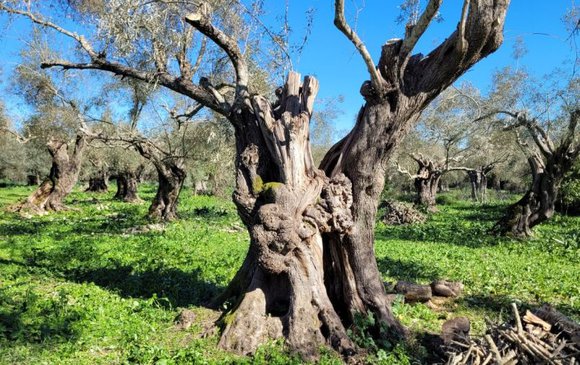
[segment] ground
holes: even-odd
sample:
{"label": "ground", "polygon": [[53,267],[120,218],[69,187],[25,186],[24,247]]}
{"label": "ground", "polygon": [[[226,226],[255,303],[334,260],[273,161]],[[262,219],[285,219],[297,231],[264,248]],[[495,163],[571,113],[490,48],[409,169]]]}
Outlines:
{"label": "ground", "polygon": [[[239,363],[272,364],[301,363],[298,359],[284,353],[280,343],[267,344],[253,357],[240,357],[217,350],[218,332],[211,326],[220,313],[206,307],[209,300],[222,290],[240,266],[248,246],[248,237],[231,202],[210,197],[192,197],[189,190],[182,191],[179,220],[162,227],[146,220],[147,202],[155,193],[154,187],[145,187],[139,193],[146,202],[130,204],[112,200],[112,194],[74,192],[67,201],[72,211],[31,218],[22,218],[4,211],[5,207],[25,197],[32,190],[24,187],[0,188],[0,359],[0,364],[111,364],[134,363],[144,364]],[[469,316],[476,334],[484,331],[486,317],[494,320],[509,315],[509,303],[515,301],[524,309],[547,301],[567,315],[580,320],[580,217],[557,216],[548,224],[538,227],[534,238],[527,242],[493,237],[486,234],[509,201],[481,206],[449,196],[441,198],[439,212],[431,216],[427,223],[408,226],[388,227],[378,223],[376,249],[379,267],[386,282],[405,280],[427,283],[434,279],[462,280],[466,288],[462,297],[454,301],[410,305],[396,299],[393,312],[419,337],[425,332],[437,333],[446,318]],[[375,343],[363,330],[373,319],[361,317],[350,331],[356,342],[375,349],[366,361],[387,364],[422,362],[426,355],[420,343],[396,346],[394,351],[380,350],[389,344]],[[182,308],[189,308],[194,314],[193,325],[186,329],[174,323]],[[328,352],[323,355],[323,363],[341,363],[336,356]]]}

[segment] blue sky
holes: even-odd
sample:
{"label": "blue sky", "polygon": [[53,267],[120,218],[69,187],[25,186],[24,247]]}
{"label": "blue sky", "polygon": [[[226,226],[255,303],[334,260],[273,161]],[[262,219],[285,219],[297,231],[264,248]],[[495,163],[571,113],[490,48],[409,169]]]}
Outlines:
{"label": "blue sky", "polygon": [[[512,0],[507,16],[504,34],[505,40],[503,46],[496,52],[477,64],[460,79],[469,81],[484,91],[489,88],[491,77],[494,71],[508,65],[516,66],[512,56],[514,40],[522,36],[528,51],[520,62],[520,67],[525,67],[530,73],[540,76],[548,73],[561,66],[571,69],[571,63],[575,54],[567,34],[562,18],[567,9],[573,5],[571,0],[554,0],[550,1],[534,0]],[[363,101],[358,91],[363,81],[368,79],[366,68],[359,55],[354,53],[352,45],[332,25],[334,8],[332,0],[316,0],[310,1],[291,2],[292,18],[299,20],[301,14],[307,6],[315,6],[317,10],[313,32],[306,49],[294,67],[303,74],[313,74],[319,79],[321,87],[320,97],[329,97],[340,93],[345,97],[342,106],[344,113],[338,124],[340,128],[348,128],[354,123],[354,119]],[[381,45],[391,38],[400,38],[403,34],[402,26],[396,24],[395,20],[399,12],[397,5],[401,2],[393,0],[357,0],[358,5],[364,4],[359,14],[357,31],[377,63]],[[440,23],[433,23],[418,45],[416,52],[427,53],[449,35],[455,27],[459,18],[462,1],[456,0],[448,0],[443,2],[441,13],[444,20]],[[346,1],[347,15],[353,15],[354,1]]]}
{"label": "blue sky", "polygon": [[[312,6],[316,9],[313,27],[306,47],[300,56],[293,60],[295,70],[303,74],[315,75],[319,80],[321,87],[320,98],[332,98],[342,95],[345,101],[338,106],[344,111],[337,121],[338,129],[349,129],[363,101],[359,93],[360,84],[369,77],[365,66],[353,47],[333,25],[333,0],[290,0],[289,22],[297,39],[304,37],[305,11]],[[531,74],[542,75],[562,66],[571,69],[571,63],[575,53],[561,18],[572,5],[572,0],[512,0],[505,25],[505,43],[499,50],[476,65],[460,79],[469,81],[484,91],[488,89],[493,71],[508,65],[515,65],[512,55],[514,41],[519,37],[523,38],[528,52],[520,62],[520,67],[525,67]],[[399,13],[398,6],[401,0],[350,0],[346,2],[347,14],[352,22],[356,7],[360,10],[356,30],[377,62],[381,47],[388,39],[402,37],[402,25],[397,25],[395,19]],[[18,62],[18,49],[30,26],[26,20],[18,19],[5,31],[6,18],[0,16],[0,30],[4,31],[0,39],[1,79],[5,87],[10,71]],[[416,48],[416,52],[427,53],[449,35],[457,24],[462,0],[446,0],[441,8],[442,22],[432,24]],[[269,23],[281,13],[284,2],[280,0],[267,0],[265,22]],[[19,105],[14,101],[7,101],[13,113],[18,113]]]}

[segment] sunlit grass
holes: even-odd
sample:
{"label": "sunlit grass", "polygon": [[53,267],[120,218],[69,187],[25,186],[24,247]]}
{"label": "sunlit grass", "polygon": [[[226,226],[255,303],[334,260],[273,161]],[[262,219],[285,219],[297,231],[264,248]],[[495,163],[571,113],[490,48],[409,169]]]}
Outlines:
{"label": "sunlit grass", "polygon": [[[193,197],[188,190],[182,193],[179,211],[182,219],[157,230],[134,234],[134,229],[150,224],[145,217],[149,201],[154,193],[153,187],[147,185],[139,191],[144,203],[128,204],[112,200],[112,194],[73,193],[67,201],[70,211],[27,219],[5,212],[0,212],[0,363],[30,364],[193,363],[299,363],[297,359],[282,352],[279,344],[268,344],[253,358],[237,357],[217,349],[218,334],[208,329],[219,313],[207,308],[207,303],[227,285],[242,262],[248,247],[248,236],[231,202],[206,196]],[[483,316],[498,317],[511,301],[519,301],[523,307],[549,302],[568,315],[578,318],[580,310],[580,265],[579,244],[580,218],[558,216],[550,223],[538,228],[535,239],[523,242],[487,236],[486,231],[501,213],[502,205],[479,206],[464,202],[452,201],[422,225],[395,228],[378,224],[376,250],[379,267],[386,281],[409,280],[424,283],[441,278],[462,281],[466,286],[463,298],[443,304],[439,311],[422,304],[410,305],[397,302],[394,308],[400,319],[415,332],[437,332],[446,318],[465,314],[473,320],[476,333],[484,330]],[[24,187],[0,188],[0,207],[5,207],[25,197],[32,189]],[[183,307],[191,308],[198,316],[189,330],[177,330],[172,322]],[[327,363],[336,362],[336,357],[329,355],[323,358]]]}

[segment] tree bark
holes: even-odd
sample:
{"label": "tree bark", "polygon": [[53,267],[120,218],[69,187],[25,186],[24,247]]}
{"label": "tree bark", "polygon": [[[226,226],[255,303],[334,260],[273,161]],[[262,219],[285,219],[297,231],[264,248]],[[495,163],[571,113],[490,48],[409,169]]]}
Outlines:
{"label": "tree bark", "polygon": [[[127,171],[118,172],[115,177],[116,177],[117,189],[114,199],[123,200],[121,201],[133,203],[141,201],[138,195],[138,183],[137,172],[132,170],[125,170]],[[136,169],[139,170],[140,168]]]}
{"label": "tree bark", "polygon": [[[354,346],[346,334],[346,330],[329,297],[325,285],[323,233],[344,232],[350,228],[352,195],[350,182],[341,173],[331,180],[313,165],[309,142],[309,123],[314,99],[319,86],[315,79],[307,77],[301,85],[299,74],[291,73],[285,86],[278,94],[280,98],[273,106],[262,96],[252,97],[252,110],[245,109],[241,117],[243,122],[235,123],[238,155],[236,186],[234,197],[240,216],[250,232],[250,248],[244,264],[222,298],[234,297],[237,302],[231,313],[225,315],[223,321],[225,326],[220,343],[221,347],[241,353],[251,353],[267,339],[284,337],[291,348],[310,361],[318,356],[319,346],[327,344],[346,355],[353,353]],[[246,122],[253,117],[254,123]]]}
{"label": "tree bark", "polygon": [[84,191],[91,192],[104,193],[108,192],[108,183],[109,177],[108,173],[104,167],[94,176],[90,177],[87,189]]}
{"label": "tree bark", "polygon": [[531,156],[528,160],[532,173],[532,183],[530,187],[523,197],[517,202],[509,207],[505,215],[492,227],[492,232],[499,235],[506,235],[523,238],[531,236],[533,227],[547,220],[553,216],[555,209],[555,204],[557,199],[559,186],[563,178],[561,166],[555,166],[553,161],[548,161],[547,165],[537,156]]}
{"label": "tree bark", "polygon": [[560,186],[564,177],[571,169],[580,154],[576,130],[580,116],[580,109],[574,109],[570,111],[568,126],[561,137],[560,144],[556,147],[550,137],[542,128],[536,120],[528,118],[525,113],[505,113],[512,116],[516,122],[509,128],[515,128],[523,126],[528,130],[535,144],[536,149],[530,149],[529,145],[518,138],[518,142],[527,156],[532,176],[532,184],[524,196],[516,203],[510,206],[504,216],[492,227],[492,232],[501,235],[511,235],[517,237],[526,237],[531,236],[533,227],[549,219],[553,216]]}
{"label": "tree bark", "polygon": [[157,192],[150,206],[148,216],[156,220],[169,221],[177,219],[177,210],[178,200],[186,175],[183,165],[183,162],[180,158],[175,161],[169,160],[162,161],[158,160],[153,161],[158,173],[158,187]]}
{"label": "tree bark", "polygon": [[417,195],[415,203],[416,206],[425,208],[429,211],[433,212],[437,211],[436,202],[436,196],[439,184],[442,174],[438,171],[431,171],[421,168],[418,174],[422,174],[419,177],[415,178],[414,183]]}
{"label": "tree bark", "polygon": [[22,213],[43,214],[49,211],[60,211],[65,209],[63,201],[66,196],[71,192],[78,180],[85,143],[85,136],[79,131],[76,138],[73,151],[68,151],[68,143],[52,139],[47,143],[47,147],[52,159],[52,165],[49,175],[33,193],[22,203],[16,206],[14,210]]}

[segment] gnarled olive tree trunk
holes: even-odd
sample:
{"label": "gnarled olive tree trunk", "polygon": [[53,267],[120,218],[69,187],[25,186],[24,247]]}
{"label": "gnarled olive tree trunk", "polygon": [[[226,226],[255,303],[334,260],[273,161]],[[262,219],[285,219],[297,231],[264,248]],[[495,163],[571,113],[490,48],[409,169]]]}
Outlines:
{"label": "gnarled olive tree trunk", "polygon": [[[237,158],[237,178],[234,196],[240,216],[250,232],[251,244],[245,261],[221,299],[234,298],[235,306],[224,318],[225,327],[220,343],[224,348],[246,354],[253,351],[268,338],[284,337],[290,347],[307,358],[315,358],[318,346],[327,344],[346,355],[353,351],[352,343],[345,335],[345,327],[351,324],[355,313],[373,313],[378,323],[386,323],[391,334],[401,334],[405,331],[392,315],[374,253],[374,231],[379,197],[384,185],[386,167],[394,149],[419,117],[422,111],[439,93],[479,60],[497,49],[502,40],[501,32],[508,2],[472,1],[455,33],[426,57],[419,55],[408,57],[415,40],[393,40],[384,45],[378,67],[380,88],[368,81],[360,89],[366,101],[359,114],[353,130],[330,150],[321,163],[322,172],[311,168],[310,148],[304,126],[312,108],[308,106],[310,79],[300,88],[291,73],[286,86],[278,92],[280,100],[271,106],[261,97],[240,102],[229,117],[236,128]],[[199,29],[221,41],[204,19],[197,15],[189,20]],[[239,58],[231,48],[233,62],[240,68]]]}
{"label": "gnarled olive tree trunk", "polygon": [[414,180],[414,184],[417,194],[415,203],[417,206],[424,207],[429,211],[436,211],[436,196],[440,180],[443,175],[436,173],[428,175],[426,178],[421,178],[419,177]]}
{"label": "gnarled olive tree trunk", "polygon": [[449,171],[449,169],[444,167],[443,163],[440,164],[422,156],[416,156],[412,155],[413,159],[418,163],[418,170],[414,178],[414,184],[417,196],[416,194],[415,206],[426,208],[426,209],[433,212],[437,210],[436,205],[436,196],[440,180],[444,173]]}
{"label": "gnarled olive tree trunk", "polygon": [[515,113],[501,112],[512,116],[516,123],[509,128],[525,127],[530,134],[535,144],[535,149],[530,148],[528,144],[518,140],[523,150],[527,155],[532,177],[532,184],[524,196],[516,203],[508,207],[506,214],[492,227],[492,232],[502,235],[511,235],[517,237],[527,237],[531,235],[533,227],[549,219],[553,216],[560,186],[565,175],[572,167],[580,153],[576,131],[580,114],[580,109],[571,110],[567,129],[564,133],[557,147],[536,120],[529,118],[523,113]]}
{"label": "gnarled olive tree trunk", "polygon": [[497,222],[493,229],[497,233],[503,235],[511,235],[517,237],[526,237],[532,234],[531,228],[539,224],[552,217],[554,213],[558,190],[562,177],[555,174],[553,167],[549,169],[544,164],[542,160],[531,156],[528,160],[532,173],[532,183],[530,188],[518,202],[508,207],[506,214],[501,220]]}
{"label": "gnarled olive tree trunk", "polygon": [[470,181],[471,191],[471,197],[473,201],[478,202],[485,203],[487,200],[487,187],[488,183],[487,174],[493,169],[494,165],[485,165],[475,169],[466,169]]}
{"label": "gnarled olive tree trunk", "polygon": [[[117,186],[117,190],[114,199],[121,200],[127,202],[137,202],[141,201],[138,195],[138,171],[128,169],[128,170],[118,172],[115,176]],[[139,170],[140,168],[136,169]]]}
{"label": "gnarled olive tree trunk", "polygon": [[76,138],[73,150],[69,152],[69,147],[67,143],[63,141],[52,139],[47,143],[47,147],[52,159],[52,165],[49,175],[31,195],[22,203],[15,207],[16,211],[29,213],[42,214],[48,211],[59,211],[65,209],[63,201],[66,196],[71,192],[78,180],[82,160],[82,156],[85,145],[85,135],[80,131]]}
{"label": "gnarled olive tree trunk", "polygon": [[182,159],[170,160],[172,159],[162,160],[153,159],[153,162],[156,168],[158,175],[158,185],[157,192],[149,208],[149,217],[158,220],[169,221],[177,218],[177,208],[179,195],[183,186],[184,181],[186,177],[186,173]]}
{"label": "gnarled olive tree trunk", "polygon": [[318,86],[316,79],[306,77],[302,86],[299,74],[291,73],[277,103],[272,105],[263,96],[252,97],[252,110],[245,109],[242,119],[254,118],[255,123],[235,123],[238,154],[237,184],[234,198],[243,221],[248,228],[251,240],[248,256],[229,289],[228,293],[239,298],[232,312],[224,317],[225,326],[220,345],[228,349],[243,353],[252,352],[267,339],[285,337],[288,344],[306,359],[316,358],[320,344],[329,344],[346,355],[354,351],[354,346],[346,334],[346,330],[329,297],[325,287],[323,232],[348,232],[352,223],[350,208],[352,201],[351,184],[341,173],[331,180],[313,165],[309,142],[309,123]]}
{"label": "gnarled olive tree trunk", "polygon": [[89,180],[87,189],[84,191],[91,192],[104,193],[108,192],[108,186],[109,174],[107,170],[103,167],[98,173],[90,177]]}
{"label": "gnarled olive tree trunk", "polygon": [[451,167],[448,163],[452,160],[448,157],[439,161],[435,161],[428,157],[423,156],[421,153],[415,154],[409,154],[418,165],[418,169],[415,175],[410,174],[407,170],[403,170],[399,166],[398,171],[401,173],[406,174],[413,180],[416,192],[415,205],[417,207],[424,208],[428,211],[433,212],[437,212],[436,201],[436,197],[442,176],[450,171],[463,170],[468,170],[464,167]]}

